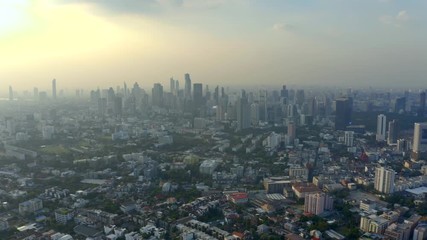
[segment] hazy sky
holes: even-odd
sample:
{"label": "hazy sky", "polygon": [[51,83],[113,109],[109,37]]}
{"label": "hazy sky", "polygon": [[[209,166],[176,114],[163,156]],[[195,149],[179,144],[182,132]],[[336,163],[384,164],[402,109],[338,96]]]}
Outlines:
{"label": "hazy sky", "polygon": [[182,81],[184,73],[189,72],[194,82],[202,82],[207,84],[246,85],[270,85],[293,84],[306,85],[371,86],[399,87],[404,86],[427,86],[427,0],[98,0],[0,0],[0,87],[4,93],[10,84],[16,89],[31,89],[35,86],[48,90],[53,78],[57,79],[58,88],[97,87],[115,86],[126,81],[129,85],[136,81],[145,88],[151,89],[153,82],[161,82],[168,90],[168,79],[172,76]]}

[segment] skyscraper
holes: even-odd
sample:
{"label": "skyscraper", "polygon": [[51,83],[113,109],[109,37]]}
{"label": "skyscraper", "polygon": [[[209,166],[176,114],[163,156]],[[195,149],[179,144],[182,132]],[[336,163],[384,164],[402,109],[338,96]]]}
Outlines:
{"label": "skyscraper", "polygon": [[424,91],[420,93],[420,104],[418,114],[420,116],[424,116],[425,112],[426,102],[426,92]]}
{"label": "skyscraper", "polygon": [[335,110],[336,108],[335,115],[335,129],[338,130],[345,130],[346,127],[351,124],[352,108],[353,103],[352,98],[339,98],[335,100]]}
{"label": "skyscraper", "polygon": [[203,104],[203,85],[200,83],[194,83],[193,86],[193,97],[194,105],[197,109],[198,108]]}
{"label": "skyscraper", "polygon": [[316,193],[312,194],[307,194],[305,197],[304,207],[304,211],[307,213],[318,215],[324,212],[325,211],[334,209],[333,208],[333,198],[330,196],[324,193]]}
{"label": "skyscraper", "polygon": [[186,99],[191,99],[191,81],[190,74],[186,73],[184,77],[185,79],[185,89],[184,94]]}
{"label": "skyscraper", "polygon": [[394,191],[394,184],[395,174],[394,170],[390,169],[386,169],[385,167],[376,167],[375,172],[375,179],[374,184],[375,190],[376,190],[382,193],[389,194],[393,193]]}
{"label": "skyscraper", "polygon": [[250,127],[250,106],[249,106],[246,94],[244,90],[242,90],[242,95],[239,100],[238,99],[236,103],[237,117],[237,130],[240,130],[245,129]]}
{"label": "skyscraper", "polygon": [[180,89],[179,85],[179,81],[177,80],[175,80],[175,91],[177,96],[178,94]]}
{"label": "skyscraper", "polygon": [[395,144],[397,143],[397,139],[399,134],[399,128],[397,120],[393,120],[389,122],[389,126],[388,133],[387,143],[390,145]]}
{"label": "skyscraper", "polygon": [[395,100],[394,112],[398,113],[402,112],[405,112],[406,108],[406,97],[400,97]]}
{"label": "skyscraper", "polygon": [[57,94],[56,83],[56,79],[53,79],[52,82],[52,98],[55,99],[57,98]]}
{"label": "skyscraper", "polygon": [[293,122],[289,122],[287,126],[287,132],[288,142],[289,144],[293,144],[296,137],[296,124]]}
{"label": "skyscraper", "polygon": [[296,99],[295,103],[301,108],[301,107],[303,104],[305,100],[305,94],[303,89],[299,89],[298,91],[297,89],[296,95]]}
{"label": "skyscraper", "polygon": [[122,97],[118,96],[116,96],[114,100],[114,104],[113,113],[117,116],[121,116],[122,114],[123,102]]}
{"label": "skyscraper", "polygon": [[427,155],[427,123],[416,123],[415,122],[414,127],[413,148],[412,159],[417,160]]}
{"label": "skyscraper", "polygon": [[155,83],[152,89],[152,102],[153,106],[156,106],[161,107],[163,103],[163,86],[159,83]]}
{"label": "skyscraper", "polygon": [[123,85],[123,95],[125,99],[127,98],[128,94],[128,88],[126,82],[124,82]]}
{"label": "skyscraper", "polygon": [[377,127],[376,140],[379,141],[385,141],[386,137],[386,116],[383,114],[379,114],[377,118]]}
{"label": "skyscraper", "polygon": [[173,94],[175,94],[175,81],[172,76],[170,79],[170,92]]}
{"label": "skyscraper", "polygon": [[349,147],[353,147],[354,141],[354,131],[345,131],[344,136],[344,141],[345,145]]}
{"label": "skyscraper", "polygon": [[257,126],[259,123],[260,118],[259,117],[259,104],[256,102],[255,102],[251,104],[250,107],[251,123],[253,126]]}

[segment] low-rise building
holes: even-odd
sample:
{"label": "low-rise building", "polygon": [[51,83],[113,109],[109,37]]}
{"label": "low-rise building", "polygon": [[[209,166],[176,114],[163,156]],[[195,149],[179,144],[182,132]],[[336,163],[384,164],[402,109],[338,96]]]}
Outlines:
{"label": "low-rise building", "polygon": [[35,198],[19,204],[19,212],[20,214],[24,214],[33,213],[43,208],[43,203],[41,199]]}

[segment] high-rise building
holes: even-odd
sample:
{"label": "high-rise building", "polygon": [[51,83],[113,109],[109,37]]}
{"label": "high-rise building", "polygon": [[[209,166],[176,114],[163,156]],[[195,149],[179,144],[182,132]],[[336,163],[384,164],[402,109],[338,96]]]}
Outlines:
{"label": "high-rise building", "polygon": [[159,83],[155,83],[152,89],[152,102],[153,106],[156,106],[161,107],[163,104],[163,86]]}
{"label": "high-rise building", "polygon": [[426,104],[426,92],[424,91],[423,90],[420,94],[420,104],[418,114],[420,116],[424,116],[425,112]]}
{"label": "high-rise building", "polygon": [[286,113],[287,118],[291,119],[292,118],[296,118],[298,113],[297,110],[296,105],[292,104],[288,104],[290,105],[287,105],[287,115]]}
{"label": "high-rise building", "polygon": [[283,84],[280,94],[281,97],[287,99],[288,97],[288,91],[285,84],[284,86]]}
{"label": "high-rise building", "polygon": [[116,116],[120,116],[122,115],[123,101],[122,97],[118,96],[116,96],[114,102],[114,106],[113,111]]}
{"label": "high-rise building", "polygon": [[292,144],[293,144],[296,137],[296,124],[293,122],[289,122],[287,126],[287,134],[288,140],[289,142],[287,143]]}
{"label": "high-rise building", "polygon": [[170,91],[173,95],[175,92],[175,81],[171,76],[170,81]]}
{"label": "high-rise building", "polygon": [[250,108],[245,91],[243,89],[242,91],[242,96],[238,99],[236,103],[237,119],[237,130],[239,130],[246,129],[250,127]]}
{"label": "high-rise building", "polygon": [[389,194],[393,193],[394,191],[394,184],[395,174],[394,170],[390,169],[386,169],[385,167],[376,167],[375,172],[375,179],[374,184],[375,190],[376,190],[382,193]]}
{"label": "high-rise building", "polygon": [[397,120],[393,119],[395,120],[390,121],[389,124],[388,135],[387,142],[389,145],[396,144],[397,142],[398,137],[399,133],[399,128]]}
{"label": "high-rise building", "polygon": [[255,102],[251,104],[250,109],[251,121],[252,125],[257,126],[259,123],[260,118],[259,117],[259,104],[256,102]]}
{"label": "high-rise building", "polygon": [[178,94],[180,89],[179,85],[179,81],[177,79],[175,82],[175,90],[177,96]]}
{"label": "high-rise building", "polygon": [[354,131],[345,131],[344,134],[344,141],[345,145],[349,147],[353,147],[354,143]]}
{"label": "high-rise building", "polygon": [[305,197],[304,207],[304,211],[307,213],[318,215],[326,211],[334,209],[333,208],[333,198],[330,196],[324,193],[315,193],[313,194],[307,194]]}
{"label": "high-rise building", "polygon": [[377,127],[376,140],[379,141],[385,141],[386,137],[386,116],[383,114],[379,114],[377,118]]}
{"label": "high-rise building", "polygon": [[407,111],[406,110],[406,97],[400,97],[395,100],[394,111],[394,112],[398,113]]}
{"label": "high-rise building", "polygon": [[352,98],[339,98],[335,100],[335,129],[338,130],[345,130],[346,127],[351,124],[352,111],[352,107],[353,103]]}
{"label": "high-rise building", "polygon": [[405,152],[409,150],[409,145],[407,140],[405,139],[398,139],[397,142],[397,146],[396,148],[398,152]]}
{"label": "high-rise building", "polygon": [[184,95],[185,93],[185,98],[190,99],[191,99],[191,81],[190,74],[186,73],[184,77],[185,79],[185,88]]}
{"label": "high-rise building", "polygon": [[55,99],[57,98],[57,94],[56,83],[56,79],[53,79],[52,82],[52,98]]}
{"label": "high-rise building", "polygon": [[123,85],[123,94],[125,100],[128,96],[128,92],[129,92],[126,82],[124,82]]}
{"label": "high-rise building", "polygon": [[297,89],[296,95],[296,99],[295,103],[301,108],[301,107],[305,101],[305,95],[304,90],[300,89],[298,91]]}
{"label": "high-rise building", "polygon": [[202,106],[203,104],[203,87],[202,83],[194,83],[193,86],[193,100],[195,108],[198,108]]}
{"label": "high-rise building", "polygon": [[427,154],[427,122],[425,123],[415,123],[414,126],[413,148],[413,150],[412,159],[417,160],[426,156]]}
{"label": "high-rise building", "polygon": [[413,236],[412,240],[423,240],[427,239],[427,224],[425,223],[421,223],[414,229]]}

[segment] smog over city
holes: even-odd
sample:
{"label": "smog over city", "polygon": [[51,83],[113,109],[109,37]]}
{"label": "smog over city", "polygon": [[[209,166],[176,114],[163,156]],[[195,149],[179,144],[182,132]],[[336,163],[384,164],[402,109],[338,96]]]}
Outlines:
{"label": "smog over city", "polygon": [[105,240],[180,239],[185,240],[330,239],[427,240],[427,120],[426,101],[427,79],[427,0],[62,0],[0,0],[0,239],[51,240]]}

